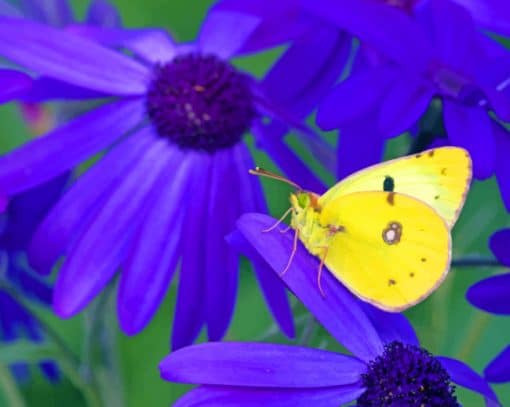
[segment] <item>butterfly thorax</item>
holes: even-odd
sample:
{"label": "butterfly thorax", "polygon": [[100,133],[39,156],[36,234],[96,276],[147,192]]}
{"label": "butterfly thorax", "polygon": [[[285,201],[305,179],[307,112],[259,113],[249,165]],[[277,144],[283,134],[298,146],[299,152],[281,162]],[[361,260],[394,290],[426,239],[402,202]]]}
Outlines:
{"label": "butterfly thorax", "polygon": [[314,255],[321,255],[328,242],[323,241],[325,238],[324,227],[320,223],[320,217],[322,208],[319,204],[319,195],[306,191],[299,191],[290,195],[290,199],[292,210],[291,227],[299,233],[299,238],[307,249]]}

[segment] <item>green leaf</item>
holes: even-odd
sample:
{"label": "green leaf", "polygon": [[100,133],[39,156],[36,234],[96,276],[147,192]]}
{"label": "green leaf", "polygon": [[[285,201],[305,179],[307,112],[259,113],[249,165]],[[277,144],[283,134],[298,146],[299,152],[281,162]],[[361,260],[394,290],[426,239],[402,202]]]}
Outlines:
{"label": "green leaf", "polygon": [[59,359],[60,355],[56,347],[46,342],[37,343],[28,341],[23,339],[15,342],[0,345],[0,364],[10,364],[20,362],[33,363],[37,363],[42,361],[46,361],[50,359]]}

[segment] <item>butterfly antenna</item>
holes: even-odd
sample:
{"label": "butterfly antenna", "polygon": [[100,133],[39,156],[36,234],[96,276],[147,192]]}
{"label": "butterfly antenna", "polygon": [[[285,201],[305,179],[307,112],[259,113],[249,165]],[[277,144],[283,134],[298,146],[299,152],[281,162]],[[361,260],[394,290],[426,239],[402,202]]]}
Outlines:
{"label": "butterfly antenna", "polygon": [[294,187],[298,190],[304,190],[299,185],[292,181],[282,176],[263,169],[257,166],[254,170],[250,168],[249,172],[250,174],[255,175],[261,176],[277,180],[285,183],[290,185]]}

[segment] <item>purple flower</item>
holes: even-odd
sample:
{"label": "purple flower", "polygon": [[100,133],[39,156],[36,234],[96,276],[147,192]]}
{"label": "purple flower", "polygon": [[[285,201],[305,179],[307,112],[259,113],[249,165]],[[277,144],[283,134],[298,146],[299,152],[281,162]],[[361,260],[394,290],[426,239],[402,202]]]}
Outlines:
{"label": "purple flower", "polygon": [[[265,95],[258,82],[229,63],[260,22],[257,18],[218,11],[209,14],[195,43],[176,44],[163,31],[80,28],[100,42],[133,49],[137,59],[109,50],[81,37],[27,21],[4,18],[0,20],[0,54],[52,80],[80,87],[96,97],[110,97],[99,107],[0,159],[0,190],[9,196],[39,184],[101,152],[103,157],[74,184],[48,215],[37,230],[31,244],[30,259],[35,269],[48,273],[60,257],[65,256],[56,281],[53,303],[56,314],[68,318],[84,308],[122,267],[118,293],[118,315],[123,332],[133,335],[144,328],[160,304],[179,264],[180,275],[172,341],[174,349],[191,343],[205,325],[212,340],[220,339],[229,325],[236,297],[238,274],[238,255],[224,242],[224,235],[230,232],[242,212],[266,209],[259,181],[246,172],[255,165],[241,137],[251,128],[257,143],[287,172],[315,191],[324,187],[294,154],[281,137],[272,137],[261,123],[265,117],[280,118],[285,109]],[[292,319],[284,288],[276,278],[257,275],[270,308],[281,327],[290,336],[293,332]]]}
{"label": "purple flower", "polygon": [[[35,275],[28,265],[26,254],[26,248],[36,227],[54,203],[61,195],[69,177],[65,175],[54,179],[39,186],[13,197],[9,203],[5,212],[1,215],[2,229],[0,233],[0,256],[1,260],[0,281],[0,340],[6,342],[12,342],[24,337],[35,342],[41,342],[44,337],[38,322],[27,309],[12,296],[10,291],[3,290],[1,285],[6,284],[16,290],[18,294],[44,305],[50,305],[52,291],[50,286]],[[55,380],[60,376],[54,363],[47,361],[40,364],[41,369],[48,379]],[[22,381],[28,378],[29,369],[26,363],[14,363],[11,368],[16,377]]]}
{"label": "purple flower", "polygon": [[[288,287],[303,303],[338,342],[351,352],[352,356],[336,352],[295,346],[261,343],[210,343],[190,346],[170,354],[160,364],[161,376],[169,381],[202,384],[178,401],[175,406],[207,405],[212,406],[336,406],[357,400],[357,406],[405,406],[416,405],[439,406],[458,406],[452,382],[482,394],[490,407],[499,405],[495,394],[484,380],[461,361],[445,357],[435,357],[420,347],[413,329],[403,315],[386,313],[359,301],[342,286],[330,273],[324,273],[322,283],[325,293],[323,298],[317,286],[318,261],[300,245],[290,268],[282,278]],[[268,273],[280,273],[286,265],[292,246],[292,236],[275,231],[262,234],[261,231],[274,224],[275,219],[259,214],[246,214],[238,222],[238,232],[231,236],[231,241],[259,265],[268,269]]]}
{"label": "purple flower", "polygon": [[[507,273],[487,278],[475,284],[468,290],[466,295],[468,300],[475,306],[487,312],[500,315],[510,315],[510,301],[508,297],[510,290],[510,273]],[[485,368],[485,376],[489,382],[510,382],[510,344]],[[497,259],[503,266],[510,267],[510,229],[504,229],[492,234],[490,241],[490,247]]]}
{"label": "purple flower", "polygon": [[[347,160],[347,171],[340,172],[341,177],[359,168],[350,165],[349,157],[367,156],[375,162],[381,157],[385,140],[413,128],[426,110],[437,112],[440,105],[430,103],[435,97],[442,101],[443,122],[434,123],[434,129],[422,128],[422,132],[440,129],[443,123],[450,144],[461,146],[469,150],[473,158],[475,175],[482,179],[494,174],[503,179],[507,172],[499,162],[508,154],[508,133],[488,114],[493,111],[500,120],[510,120],[510,99],[507,91],[510,57],[507,51],[478,31],[472,16],[466,9],[452,1],[432,0],[416,3],[410,16],[399,10],[371,0],[356,2],[322,0],[305,2],[305,9],[362,39],[361,45],[350,76],[339,84],[320,106],[317,122],[324,129],[341,129],[338,165]],[[510,187],[501,191],[510,208]]]}

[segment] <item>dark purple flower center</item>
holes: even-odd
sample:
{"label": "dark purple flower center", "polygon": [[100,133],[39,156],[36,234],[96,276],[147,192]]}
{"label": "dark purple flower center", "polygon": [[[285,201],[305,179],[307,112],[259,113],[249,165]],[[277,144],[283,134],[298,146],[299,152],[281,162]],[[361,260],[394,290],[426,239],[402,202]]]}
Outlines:
{"label": "dark purple flower center", "polygon": [[439,361],[428,352],[421,348],[396,342],[386,345],[383,354],[379,356],[369,364],[368,370],[361,378],[366,391],[358,398],[357,407],[459,407],[454,391],[456,387],[451,384],[450,377]]}
{"label": "dark purple flower center", "polygon": [[191,53],[174,58],[171,62],[156,67],[147,95],[147,108],[148,114],[159,136],[163,137],[183,148],[213,152],[222,148],[227,148],[237,143],[250,126],[255,114],[254,103],[248,77],[238,71],[230,64],[214,56]]}

